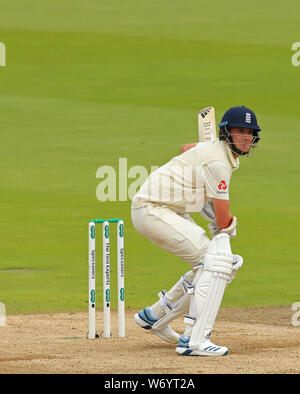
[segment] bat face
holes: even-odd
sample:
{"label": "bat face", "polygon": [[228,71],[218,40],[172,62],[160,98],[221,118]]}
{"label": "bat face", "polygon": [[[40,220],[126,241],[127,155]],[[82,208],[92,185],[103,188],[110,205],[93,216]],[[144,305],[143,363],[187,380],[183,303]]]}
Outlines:
{"label": "bat face", "polygon": [[211,106],[203,109],[199,111],[198,116],[198,123],[199,141],[201,142],[205,142],[210,141],[216,138],[217,138],[216,131],[215,111],[213,106]]}

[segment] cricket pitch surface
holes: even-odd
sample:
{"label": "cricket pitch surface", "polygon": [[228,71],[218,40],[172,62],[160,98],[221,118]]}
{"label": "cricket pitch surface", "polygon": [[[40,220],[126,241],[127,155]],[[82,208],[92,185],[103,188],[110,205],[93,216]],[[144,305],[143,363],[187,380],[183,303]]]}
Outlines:
{"label": "cricket pitch surface", "polygon": [[[221,308],[211,338],[215,344],[229,347],[229,355],[222,357],[183,357],[175,353],[175,345],[169,344],[136,325],[133,320],[135,310],[126,310],[126,338],[118,338],[117,311],[113,311],[111,316],[112,330],[112,338],[106,339],[86,340],[88,328],[88,313],[61,313],[30,315],[7,315],[6,326],[0,326],[0,374],[171,374],[300,374],[300,327],[291,325],[293,312],[289,306],[271,307]],[[180,333],[184,332],[183,318],[173,321],[172,327]],[[103,312],[97,311],[97,334],[103,330]]]}

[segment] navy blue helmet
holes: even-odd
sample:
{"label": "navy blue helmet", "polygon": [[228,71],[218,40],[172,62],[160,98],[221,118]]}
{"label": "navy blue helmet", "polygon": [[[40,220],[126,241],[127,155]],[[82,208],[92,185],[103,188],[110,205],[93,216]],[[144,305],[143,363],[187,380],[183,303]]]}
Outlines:
{"label": "navy blue helmet", "polygon": [[224,140],[228,143],[230,147],[236,154],[241,155],[248,154],[243,152],[236,148],[232,140],[230,132],[231,128],[246,128],[250,129],[254,131],[253,135],[253,139],[251,147],[255,147],[260,139],[259,134],[258,134],[261,130],[257,123],[257,119],[255,113],[250,109],[243,106],[237,106],[231,108],[225,112],[219,125],[220,129],[219,138],[220,140]]}

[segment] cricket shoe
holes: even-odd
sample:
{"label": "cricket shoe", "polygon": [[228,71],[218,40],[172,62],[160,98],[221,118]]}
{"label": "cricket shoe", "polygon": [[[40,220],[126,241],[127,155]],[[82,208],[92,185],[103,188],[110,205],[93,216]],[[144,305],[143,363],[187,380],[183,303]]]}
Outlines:
{"label": "cricket shoe", "polygon": [[151,308],[147,307],[146,308],[139,312],[134,315],[134,319],[136,323],[137,324],[143,328],[147,330],[151,330],[151,332],[155,334],[161,338],[161,339],[170,343],[178,343],[180,336],[178,333],[171,329],[172,328],[168,325],[162,326],[158,328],[153,327],[154,323],[155,323],[160,319],[155,319],[151,316],[150,309]]}
{"label": "cricket shoe", "polygon": [[218,346],[214,344],[208,339],[207,339],[199,345],[196,349],[192,349],[189,347],[189,343],[190,337],[184,336],[186,335],[181,335],[177,345],[176,352],[181,355],[188,356],[221,356],[226,355],[228,354],[228,350],[226,347]]}

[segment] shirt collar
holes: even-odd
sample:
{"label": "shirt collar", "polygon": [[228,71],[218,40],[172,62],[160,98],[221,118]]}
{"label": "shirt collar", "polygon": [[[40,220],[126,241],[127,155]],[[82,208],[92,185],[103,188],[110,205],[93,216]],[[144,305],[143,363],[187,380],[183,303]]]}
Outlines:
{"label": "shirt collar", "polygon": [[224,148],[227,155],[230,163],[233,169],[233,171],[239,168],[239,160],[238,156],[236,159],[233,154],[233,153],[226,142],[224,141],[222,141],[222,147]]}

